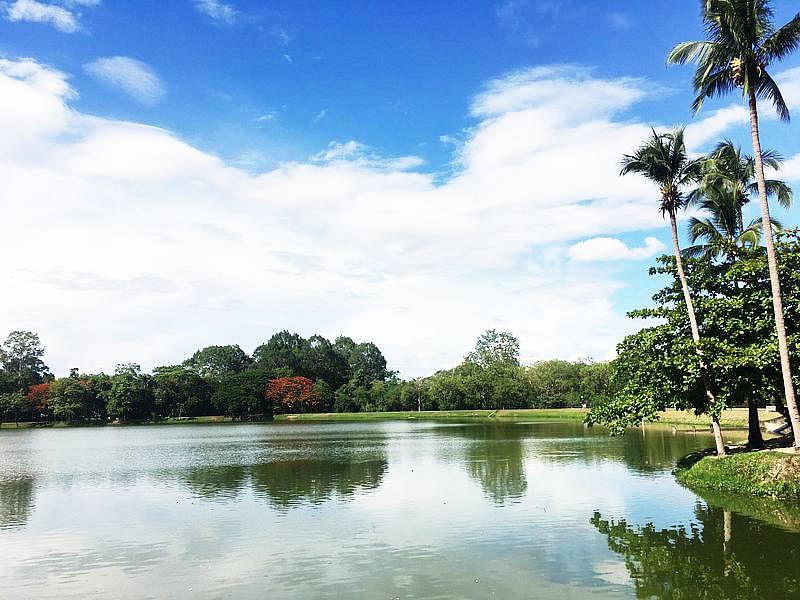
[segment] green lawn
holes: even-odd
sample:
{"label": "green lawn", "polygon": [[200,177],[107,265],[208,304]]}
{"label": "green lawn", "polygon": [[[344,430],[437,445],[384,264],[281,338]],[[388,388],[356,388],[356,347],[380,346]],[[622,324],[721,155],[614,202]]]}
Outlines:
{"label": "green lawn", "polygon": [[[487,420],[584,420],[587,411],[583,409],[568,408],[563,409],[480,410],[375,412],[363,413],[325,413],[276,416],[275,421],[364,421],[387,420]],[[684,426],[702,429],[709,428],[708,416],[697,416],[690,412],[673,410],[661,413],[661,423],[669,425]],[[231,423],[231,418],[223,416],[202,416],[193,418],[170,419],[154,422],[136,423],[127,423],[126,425],[154,424],[163,425]],[[730,429],[747,428],[747,409],[728,409],[721,417],[721,426]],[[762,410],[758,412],[762,421],[776,418],[777,414]],[[15,428],[15,423],[0,423],[0,429]],[[31,423],[19,423],[19,428],[32,427]],[[66,426],[59,423],[54,426]]]}
{"label": "green lawn", "polygon": [[695,462],[696,457],[688,457],[676,472],[677,479],[687,487],[701,491],[706,490],[728,494],[741,494],[787,500],[800,500],[800,456],[779,451],[761,451],[736,453],[720,459],[715,456],[707,456]]}

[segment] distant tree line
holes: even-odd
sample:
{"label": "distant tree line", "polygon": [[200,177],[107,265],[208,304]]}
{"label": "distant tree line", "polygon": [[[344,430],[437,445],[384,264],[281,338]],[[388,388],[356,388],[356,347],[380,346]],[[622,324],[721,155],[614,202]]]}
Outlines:
{"label": "distant tree line", "polygon": [[67,377],[55,378],[43,361],[44,349],[37,334],[23,331],[12,332],[0,349],[0,419],[7,421],[106,423],[110,421],[152,421],[218,415],[244,420],[270,419],[275,414],[322,412],[344,412],[574,407],[605,400],[613,393],[611,363],[603,362],[550,360],[527,366],[519,365],[519,341],[509,333],[488,330],[478,340],[476,346],[458,367],[404,382],[388,369],[386,359],[374,342],[358,343],[348,337],[338,337],[333,343],[318,334],[307,339],[287,331],[278,332],[249,355],[237,345],[211,346],[199,350],[180,364],[159,367],[145,374],[137,363],[118,364],[113,373],[85,374],[74,368]]}

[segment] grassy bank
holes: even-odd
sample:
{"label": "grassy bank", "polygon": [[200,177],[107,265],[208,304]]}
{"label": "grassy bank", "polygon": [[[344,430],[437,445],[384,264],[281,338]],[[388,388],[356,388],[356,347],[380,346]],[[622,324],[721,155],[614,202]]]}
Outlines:
{"label": "grassy bank", "polygon": [[778,451],[762,451],[760,452],[741,452],[720,459],[714,456],[690,456],[683,460],[676,471],[678,481],[689,488],[699,491],[708,491],[729,494],[740,494],[786,500],[800,500],[800,456]]}
{"label": "grassy bank", "polygon": [[[276,415],[275,421],[298,421],[302,422],[327,421],[425,420],[542,420],[546,419],[583,421],[587,411],[582,409],[567,408],[559,409],[478,410],[373,412],[365,413],[322,413],[291,415]],[[708,416],[696,416],[692,412],[671,410],[660,413],[660,423],[670,425],[705,430],[709,428]],[[113,426],[132,425],[173,425],[231,423],[231,418],[223,416],[202,416],[191,418],[177,418],[155,421],[127,422]],[[729,409],[723,413],[720,420],[723,428],[732,429],[747,428],[747,409]],[[19,423],[18,428],[41,427],[56,427],[71,426],[64,423],[44,424]],[[761,410],[759,414],[762,421],[775,418],[776,414]],[[14,429],[18,427],[12,422],[0,424],[1,429]]]}
{"label": "grassy bank", "polygon": [[[561,409],[480,410],[375,412],[363,413],[323,413],[292,415],[278,415],[275,420],[282,421],[359,421],[416,419],[427,420],[477,419],[518,420],[539,420],[543,419],[566,420],[584,420],[587,410],[568,408]],[[710,424],[707,416],[696,416],[692,412],[671,410],[660,413],[660,424],[694,427],[699,430],[708,429]],[[747,409],[729,409],[723,413],[720,420],[722,427],[730,429],[747,428]],[[759,416],[763,421],[776,417],[775,413],[760,411]]]}
{"label": "grassy bank", "polygon": [[385,412],[349,413],[325,413],[286,415],[279,415],[275,416],[276,421],[364,421],[389,420],[467,420],[474,419],[478,420],[495,419],[536,419],[581,420],[585,417],[586,411],[581,409],[532,409],[528,410],[465,410],[443,411],[407,411]]}

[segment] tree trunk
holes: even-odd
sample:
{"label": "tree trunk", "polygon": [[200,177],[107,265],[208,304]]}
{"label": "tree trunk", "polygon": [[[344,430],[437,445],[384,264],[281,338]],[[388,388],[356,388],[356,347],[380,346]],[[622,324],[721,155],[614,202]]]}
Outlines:
{"label": "tree trunk", "polygon": [[754,90],[750,90],[749,104],[752,140],[756,174],[761,211],[763,233],[766,245],[773,304],[781,367],[783,379],[786,403],[788,409],[794,437],[794,445],[796,450],[800,451],[800,413],[797,405],[791,371],[790,358],[785,325],[777,259],[774,244],[760,141],[757,102]]}
{"label": "tree trunk", "polygon": [[[716,399],[711,387],[702,351],[699,345],[700,341],[700,336],[693,304],[682,262],[676,216],[674,211],[669,211],[674,253],[678,275],[687,309],[692,336],[694,342],[700,365],[701,374],[709,407],[713,411],[716,404]],[[717,416],[712,416],[712,428],[714,432],[715,443],[718,457],[722,457],[726,454],[722,435]]]}
{"label": "tree trunk", "polygon": [[747,402],[748,406],[748,440],[747,447],[754,449],[763,447],[763,438],[760,427],[760,423],[758,413],[758,407],[754,398],[750,397]]}

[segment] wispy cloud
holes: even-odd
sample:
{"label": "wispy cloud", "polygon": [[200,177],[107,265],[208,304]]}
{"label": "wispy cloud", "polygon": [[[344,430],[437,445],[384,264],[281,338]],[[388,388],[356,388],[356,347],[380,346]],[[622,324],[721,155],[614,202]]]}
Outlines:
{"label": "wispy cloud", "polygon": [[528,45],[535,47],[541,43],[541,30],[559,18],[562,7],[562,2],[557,0],[507,0],[495,7],[495,15],[499,27],[513,37],[519,38]]}
{"label": "wispy cloud", "polygon": [[238,11],[231,5],[218,0],[195,0],[195,5],[197,9],[205,14],[215,22],[223,24],[230,25],[236,22],[238,15]]}
{"label": "wispy cloud", "polygon": [[272,122],[277,120],[278,115],[278,111],[270,110],[254,119],[256,120],[254,121],[263,123],[266,122]]}
{"label": "wispy cloud", "polygon": [[613,12],[608,15],[608,21],[611,27],[615,29],[621,30],[630,29],[634,24],[632,19],[627,14],[620,12]]}
{"label": "wispy cloud", "polygon": [[273,25],[269,30],[269,34],[279,42],[282,46],[287,46],[296,38],[288,29],[281,25]]}
{"label": "wispy cloud", "polygon": [[328,109],[326,108],[327,109],[323,109],[316,114],[312,121],[314,124],[318,123],[324,119],[325,119],[328,113]]}
{"label": "wispy cloud", "polygon": [[289,64],[293,64],[293,60],[290,54],[284,54],[283,57]]}
{"label": "wispy cloud", "polygon": [[30,22],[47,24],[65,33],[73,33],[81,29],[78,16],[72,8],[82,6],[95,6],[99,4],[99,0],[77,0],[61,3],[64,5],[40,2],[36,0],[16,0],[13,2],[4,4],[3,8],[6,19],[12,22]]}
{"label": "wispy cloud", "polygon": [[84,65],[86,72],[101,82],[128,95],[140,103],[147,105],[153,105],[159,102],[165,95],[165,87],[156,73],[149,65],[133,58],[122,56],[100,58]]}

